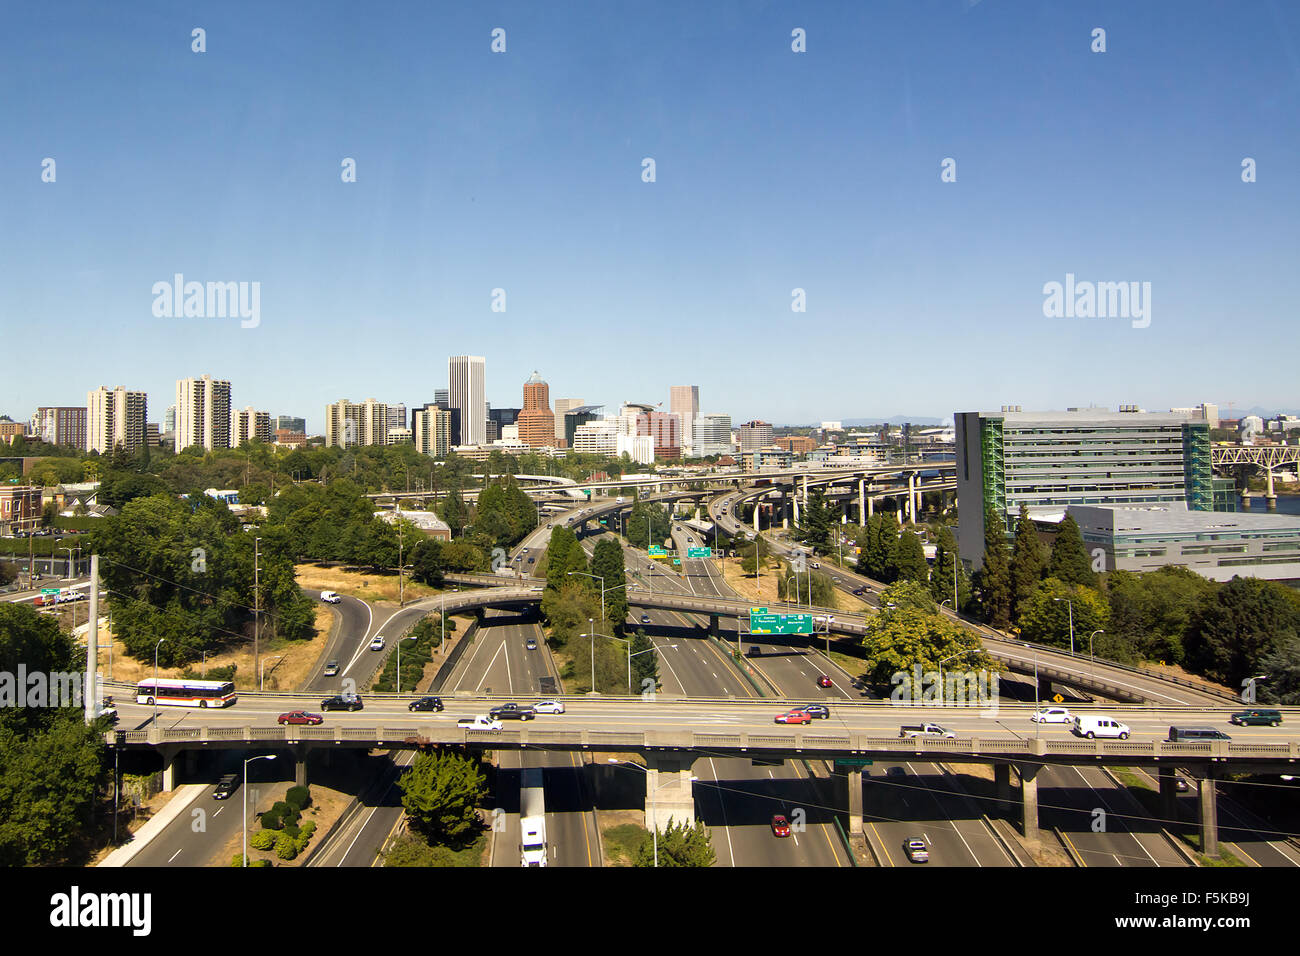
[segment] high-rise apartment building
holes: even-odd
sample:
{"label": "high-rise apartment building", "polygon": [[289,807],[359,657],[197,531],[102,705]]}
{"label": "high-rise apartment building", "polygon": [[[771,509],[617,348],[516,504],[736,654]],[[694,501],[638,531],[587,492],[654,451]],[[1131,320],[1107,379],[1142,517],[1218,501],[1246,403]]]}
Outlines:
{"label": "high-rise apartment building", "polygon": [[129,391],[120,386],[112,390],[102,387],[87,393],[86,424],[86,450],[108,455],[119,445],[132,453],[138,450],[146,443],[147,396],[144,391]]}
{"label": "high-rise apartment building", "polygon": [[405,403],[387,404],[387,429],[408,427],[407,418],[407,409]]}
{"label": "high-rise apartment building", "polygon": [[273,437],[271,418],[269,411],[257,411],[251,406],[232,412],[232,445],[237,448],[244,440],[255,440],[270,443]]}
{"label": "high-rise apartment building", "polygon": [[445,458],[454,444],[452,430],[453,412],[433,402],[412,412],[412,437],[417,450],[422,454],[437,458]]}
{"label": "high-rise apartment building", "polygon": [[448,361],[449,405],[459,411],[461,431],[461,444],[480,445],[486,442],[487,409],[485,395],[485,359],[480,356],[451,356]]}
{"label": "high-rise apartment building", "polygon": [[388,419],[388,406],[372,398],[360,403],[353,403],[346,399],[326,406],[326,447],[351,447],[359,445],[388,445],[389,424]]}
{"label": "high-rise apartment building", "polygon": [[1069,409],[1063,412],[1023,412],[1019,406],[1007,406],[1000,412],[968,412],[955,415],[960,558],[974,568],[983,563],[985,510],[990,508],[1000,517],[1009,536],[1014,532],[1021,503],[1032,517],[1058,521],[1070,505],[1139,505],[1180,502],[1192,510],[1210,511],[1214,507],[1208,422],[1177,414],[1139,412],[1132,406],[1122,406],[1118,413],[1102,408]]}
{"label": "high-rise apartment building", "polygon": [[681,456],[681,420],[677,415],[667,412],[658,411],[653,405],[641,403],[624,403],[620,410],[619,418],[623,423],[620,427],[620,433],[652,437],[655,457],[672,460]]}
{"label": "high-rise apartment building", "polygon": [[87,446],[87,408],[79,406],[39,407],[31,420],[30,432],[36,437],[49,444],[75,448],[83,451]]}
{"label": "high-rise apartment building", "polygon": [[273,431],[278,431],[283,430],[295,433],[305,433],[306,429],[305,418],[281,415],[275,417]]}
{"label": "high-rise apartment building", "polygon": [[749,451],[754,451],[773,445],[774,431],[771,424],[760,420],[755,420],[743,424],[738,427],[739,450],[742,454]]}
{"label": "high-rise apartment building", "polygon": [[198,446],[206,450],[232,448],[231,435],[232,416],[231,385],[229,381],[212,379],[208,374],[198,378],[179,379],[176,384],[176,420],[174,436],[174,449],[178,453],[189,447]]}
{"label": "high-rise apartment building", "polygon": [[558,444],[556,437],[555,416],[550,407],[548,385],[536,370],[523,387],[523,406],[517,421],[519,439],[530,447],[553,447]]}
{"label": "high-rise apartment building", "polygon": [[683,455],[695,455],[693,448],[693,423],[699,416],[699,387],[695,385],[672,386],[670,390],[670,411],[678,416],[682,424],[682,437]]}

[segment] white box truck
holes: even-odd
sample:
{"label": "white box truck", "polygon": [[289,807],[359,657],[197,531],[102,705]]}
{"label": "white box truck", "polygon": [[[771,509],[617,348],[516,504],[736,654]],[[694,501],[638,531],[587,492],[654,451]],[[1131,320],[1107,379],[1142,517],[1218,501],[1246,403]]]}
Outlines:
{"label": "white box truck", "polygon": [[522,838],[521,847],[521,867],[547,866],[548,856],[545,823],[545,805],[542,768],[524,768],[521,773],[521,789],[520,818]]}

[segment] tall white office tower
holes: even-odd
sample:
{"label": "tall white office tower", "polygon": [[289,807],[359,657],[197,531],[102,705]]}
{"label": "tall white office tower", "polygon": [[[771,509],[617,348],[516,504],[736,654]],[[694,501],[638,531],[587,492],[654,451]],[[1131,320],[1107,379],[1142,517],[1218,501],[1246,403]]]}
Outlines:
{"label": "tall white office tower", "polygon": [[487,408],[485,396],[485,358],[480,356],[451,356],[448,361],[449,400],[451,408],[457,409],[460,415],[461,445],[481,445],[487,443]]}

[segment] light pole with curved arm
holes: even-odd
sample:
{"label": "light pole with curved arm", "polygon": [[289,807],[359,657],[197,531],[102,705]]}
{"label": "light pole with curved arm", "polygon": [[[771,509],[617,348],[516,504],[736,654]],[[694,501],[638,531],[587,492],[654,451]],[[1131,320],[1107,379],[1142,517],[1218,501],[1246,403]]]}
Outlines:
{"label": "light pole with curved arm", "polygon": [[273,760],[277,758],[275,754],[251,757],[244,761],[243,798],[243,821],[242,840],[243,846],[241,866],[248,867],[247,824],[248,764],[261,759]]}

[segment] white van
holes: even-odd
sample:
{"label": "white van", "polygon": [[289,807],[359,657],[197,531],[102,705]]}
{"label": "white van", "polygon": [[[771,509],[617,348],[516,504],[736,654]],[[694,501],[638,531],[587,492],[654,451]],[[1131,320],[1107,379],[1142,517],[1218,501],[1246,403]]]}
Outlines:
{"label": "white van", "polygon": [[1116,738],[1127,741],[1131,732],[1128,726],[1110,717],[1102,715],[1076,715],[1073,720],[1072,729],[1074,734],[1090,739],[1097,738]]}
{"label": "white van", "polygon": [[326,590],[321,592],[321,600],[326,603],[336,604],[341,602],[339,595],[335,592]]}

